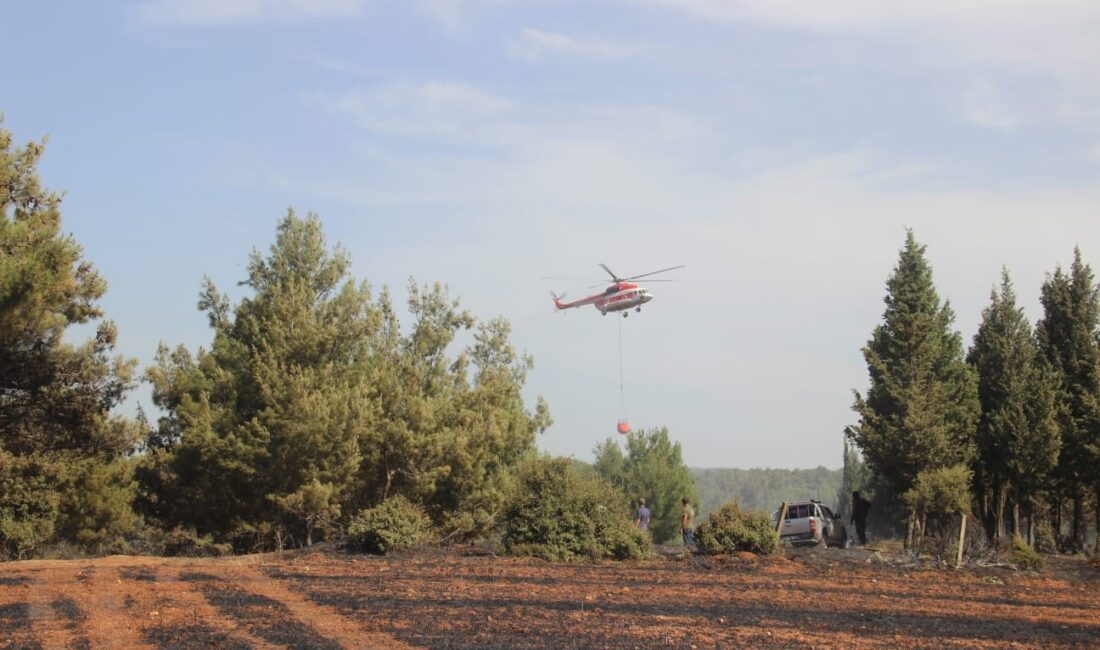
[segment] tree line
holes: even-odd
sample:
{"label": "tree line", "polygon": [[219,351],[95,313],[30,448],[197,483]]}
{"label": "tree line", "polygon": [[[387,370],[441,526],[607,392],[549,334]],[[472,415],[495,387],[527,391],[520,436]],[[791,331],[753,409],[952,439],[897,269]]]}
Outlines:
{"label": "tree line", "polygon": [[692,469],[691,473],[700,496],[700,514],[704,515],[721,508],[725,503],[736,502],[742,509],[770,513],[777,509],[783,502],[816,499],[838,509],[844,506],[849,497],[837,499],[840,482],[841,471],[819,467],[811,469],[792,469],[764,468],[742,469],[722,468]]}
{"label": "tree line", "polygon": [[[865,392],[855,391],[854,409],[859,421],[846,429],[843,489],[862,488],[873,494],[878,525],[913,541],[938,518],[960,512],[971,512],[979,518],[990,542],[1003,543],[1011,536],[1021,537],[1048,550],[1084,551],[1090,511],[1100,525],[1100,288],[1078,247],[1068,270],[1058,266],[1046,277],[1041,289],[1042,317],[1032,326],[1019,304],[1007,268],[993,290],[969,349],[965,351],[961,334],[953,329],[954,313],[948,302],[939,300],[925,249],[910,230],[887,285],[883,318],[863,350],[871,383]],[[859,451],[847,448],[850,440]]]}
{"label": "tree line", "polygon": [[[234,303],[207,277],[196,305],[208,318],[213,342],[196,350],[162,344],[145,372],[116,352],[117,329],[97,305],[107,286],[74,239],[61,231],[61,196],[42,187],[36,170],[43,142],[14,146],[11,134],[0,127],[0,556],[25,557],[52,546],[92,552],[188,550],[213,545],[243,552],[307,544],[342,533],[350,520],[397,497],[417,506],[446,540],[482,536],[499,524],[510,494],[532,485],[572,485],[566,465],[520,470],[536,454],[535,437],[552,422],[543,399],[528,407],[521,394],[533,359],[514,350],[504,318],[478,320],[440,284],[409,283],[404,323],[388,291],[351,278],[347,252],[327,244],[319,218],[287,211],[267,252],[252,251],[243,283],[248,295]],[[955,314],[935,289],[924,248],[910,231],[887,286],[886,311],[863,351],[871,380],[867,391],[854,393],[858,421],[847,429],[840,493],[859,488],[874,496],[876,520],[910,538],[933,525],[936,517],[963,509],[977,512],[991,541],[1019,534],[1038,545],[1067,550],[1084,549],[1090,511],[1100,521],[1100,289],[1078,249],[1068,271],[1057,267],[1042,286],[1043,317],[1032,327],[1018,305],[1006,270],[968,352],[953,325]],[[625,451],[612,439],[596,447],[595,473],[626,501],[644,497],[652,504],[657,542],[674,536],[676,502],[685,495],[697,503],[694,480],[665,428],[627,436]],[[139,381],[151,383],[158,417],[126,417],[112,413]],[[84,343],[65,340],[71,326],[95,324],[95,334]],[[827,499],[834,486],[822,475],[804,487]],[[587,486],[577,508],[604,512]]]}

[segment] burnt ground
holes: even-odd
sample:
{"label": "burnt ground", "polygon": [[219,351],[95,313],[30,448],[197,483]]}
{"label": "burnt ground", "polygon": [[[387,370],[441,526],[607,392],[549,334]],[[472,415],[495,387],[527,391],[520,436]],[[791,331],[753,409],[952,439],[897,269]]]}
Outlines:
{"label": "burnt ground", "polygon": [[0,565],[0,648],[300,648],[326,650],[344,648],[684,648],[795,647],[893,648],[902,647],[1025,648],[1100,647],[1100,570],[1077,558],[1050,558],[1044,572],[1028,574],[1006,568],[932,569],[861,551],[790,552],[780,556],[707,559],[674,557],[634,563],[559,564],[472,554],[457,550],[380,558],[323,552],[213,559],[172,559],[117,556],[92,560],[14,562]]}

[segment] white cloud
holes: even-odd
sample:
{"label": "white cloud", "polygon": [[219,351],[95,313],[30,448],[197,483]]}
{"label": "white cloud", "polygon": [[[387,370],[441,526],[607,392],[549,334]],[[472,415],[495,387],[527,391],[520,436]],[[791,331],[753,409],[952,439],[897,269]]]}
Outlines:
{"label": "white cloud", "polygon": [[491,129],[512,111],[513,105],[511,101],[484,91],[472,85],[451,82],[430,81],[422,83],[398,83],[381,86],[370,91],[329,94],[316,93],[307,95],[308,100],[327,111],[349,117],[359,126],[374,132],[412,137],[443,139],[448,141],[469,142],[476,141],[491,142],[495,137]]}
{"label": "white cloud", "polygon": [[[333,94],[325,93],[308,93],[305,99],[323,110],[350,118],[356,125],[372,133],[418,139],[429,143],[470,146],[490,156],[530,159],[569,159],[573,169],[600,166],[599,162],[618,151],[661,146],[666,156],[707,142],[711,129],[700,116],[656,106],[636,105],[617,106],[580,103],[526,104],[465,83],[429,81],[421,83],[402,82],[379,85],[369,90]],[[559,174],[548,168],[543,183],[549,183]]]}
{"label": "white cloud", "polygon": [[450,31],[458,33],[466,31],[467,23],[462,0],[415,0],[415,6],[422,14],[434,20]]}
{"label": "white cloud", "polygon": [[382,67],[361,64],[347,59],[317,52],[300,55],[299,60],[306,64],[311,65],[323,70],[359,77],[383,77],[388,75]]}
{"label": "white cloud", "polygon": [[[628,3],[663,7],[712,21],[756,25],[866,39],[871,46],[876,40],[907,52],[912,61],[941,71],[971,69],[1010,80],[1037,78],[1053,81],[1057,86],[1049,89],[1050,105],[1032,114],[1037,119],[1069,122],[1100,132],[1100,29],[1100,3],[1090,0],[1061,0],[1052,3],[1039,0],[929,0],[922,2],[885,2],[874,0],[838,0],[831,2],[808,2],[801,0],[621,0]],[[961,100],[966,118],[983,126],[1004,129],[1018,127],[1021,107],[1035,104],[1028,88],[1012,91],[1006,88],[1000,98],[974,97],[972,90],[964,90]]]}
{"label": "white cloud", "polygon": [[1100,30],[1100,4],[1090,0],[1063,0],[1053,3],[1036,0],[930,0],[923,2],[884,2],[873,0],[839,0],[832,2],[807,2],[800,0],[625,0],[631,2],[670,7],[713,20],[764,24],[796,29],[883,34],[906,40],[925,55],[943,64],[964,62],[1010,66],[1018,69],[1039,70],[1060,76],[1100,69],[1100,40],[1094,37]]}
{"label": "white cloud", "polygon": [[635,49],[621,44],[605,40],[589,39],[580,39],[563,34],[545,31],[532,28],[524,28],[518,37],[508,43],[508,52],[518,58],[535,61],[553,57],[594,58],[620,59],[629,57],[635,54]]}
{"label": "white cloud", "polygon": [[993,129],[1009,131],[1016,129],[1021,124],[1021,119],[1017,112],[998,92],[989,82],[981,81],[974,84],[964,93],[961,114],[968,121],[979,126]]}
{"label": "white cloud", "polygon": [[214,26],[245,23],[268,22],[283,22],[306,18],[340,17],[354,15],[360,12],[365,0],[148,0],[137,5],[138,16],[150,23],[160,25]]}

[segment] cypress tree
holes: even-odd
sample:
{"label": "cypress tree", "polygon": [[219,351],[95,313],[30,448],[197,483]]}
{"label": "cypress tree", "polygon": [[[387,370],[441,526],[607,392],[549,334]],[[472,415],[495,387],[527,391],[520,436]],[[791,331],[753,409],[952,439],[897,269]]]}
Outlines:
{"label": "cypress tree", "polygon": [[884,482],[891,492],[898,496],[911,488],[920,472],[972,462],[975,453],[974,432],[979,412],[976,377],[964,360],[960,333],[951,329],[955,317],[948,303],[941,303],[934,287],[931,268],[925,256],[925,249],[909,230],[895,270],[887,282],[886,308],[881,325],[876,326],[863,352],[871,381],[865,396],[856,391],[853,409],[859,414],[859,422],[848,430],[876,478]]}
{"label": "cypress tree", "polygon": [[[1000,292],[992,291],[990,305],[985,309],[967,359],[978,375],[978,392],[982,409],[976,434],[977,455],[974,465],[974,481],[983,522],[989,540],[1003,542],[1005,505],[1010,497],[1030,510],[1031,499],[1042,486],[1057,462],[1060,438],[1056,420],[1055,389],[1049,371],[1039,365],[1040,360],[1031,329],[1022,308],[1018,307],[1009,274],[1006,269],[1002,274]],[[1013,517],[1014,533],[1019,534],[1018,517]]]}
{"label": "cypress tree", "polygon": [[[1043,357],[1053,370],[1058,382],[1059,424],[1062,442],[1056,474],[1058,494],[1071,500],[1072,514],[1069,546],[1076,550],[1083,550],[1085,541],[1084,511],[1087,489],[1092,488],[1100,498],[1100,356],[1097,337],[1097,327],[1100,320],[1100,290],[1097,286],[1090,266],[1083,262],[1079,248],[1075,248],[1074,259],[1068,275],[1059,267],[1043,284],[1040,296],[1045,313],[1037,326],[1039,348]],[[1053,509],[1055,530],[1060,531],[1061,498],[1056,498]],[[1096,516],[1100,521],[1100,506]]]}

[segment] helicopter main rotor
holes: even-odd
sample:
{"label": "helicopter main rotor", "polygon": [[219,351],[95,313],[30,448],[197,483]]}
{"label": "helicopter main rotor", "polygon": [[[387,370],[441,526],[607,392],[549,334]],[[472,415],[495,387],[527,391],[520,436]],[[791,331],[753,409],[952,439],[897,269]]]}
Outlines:
{"label": "helicopter main rotor", "polygon": [[[618,277],[606,264],[600,263],[599,266],[603,268],[611,277],[613,282],[618,283],[635,280],[642,278],[677,269],[683,268],[687,265],[679,265],[659,270],[623,278]],[[647,282],[668,282],[673,280],[654,279],[656,280],[647,280]]]}

